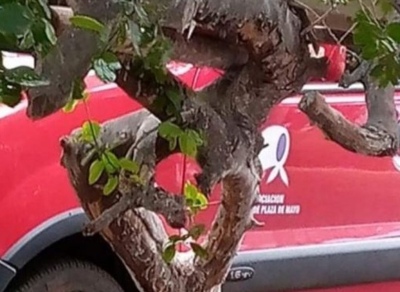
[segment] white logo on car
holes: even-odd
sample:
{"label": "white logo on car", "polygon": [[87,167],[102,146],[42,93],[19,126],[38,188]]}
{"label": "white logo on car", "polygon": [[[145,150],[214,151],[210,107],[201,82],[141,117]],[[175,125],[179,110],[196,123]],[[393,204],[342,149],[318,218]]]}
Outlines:
{"label": "white logo on car", "polygon": [[289,154],[290,146],[290,138],[289,131],[285,127],[278,125],[274,125],[268,127],[262,131],[262,136],[264,140],[264,144],[269,144],[260,152],[259,157],[261,163],[263,171],[267,170],[271,168],[272,169],[267,179],[267,183],[272,183],[278,176],[286,186],[289,186],[289,180],[287,172],[285,168],[285,164],[287,160]]}
{"label": "white logo on car", "polygon": [[392,157],[392,161],[393,165],[397,171],[400,171],[400,156],[398,155],[396,155]]}

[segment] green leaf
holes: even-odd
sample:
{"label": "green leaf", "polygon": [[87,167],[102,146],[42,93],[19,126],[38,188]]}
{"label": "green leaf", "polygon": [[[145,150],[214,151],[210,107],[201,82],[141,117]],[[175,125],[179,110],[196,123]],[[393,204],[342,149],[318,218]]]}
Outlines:
{"label": "green leaf", "polygon": [[[80,79],[76,79],[73,83],[71,92],[69,97],[69,101],[67,103],[63,108],[63,112],[69,113],[73,111],[79,103],[80,100],[84,100],[83,101],[87,100],[88,96],[89,96],[87,92],[85,92],[85,83]],[[85,134],[86,140],[91,142],[93,139],[88,135],[86,134],[92,134],[90,133],[90,129],[89,127],[89,132]],[[98,130],[97,128],[96,131]]]}
{"label": "green leaf", "polygon": [[140,56],[141,56],[140,46],[141,40],[141,35],[140,28],[137,23],[131,20],[128,22],[129,26],[130,38],[134,47],[136,53]]}
{"label": "green leaf", "polygon": [[0,103],[2,103],[10,107],[14,107],[20,103],[21,101],[21,100],[20,96],[16,95],[2,95],[4,96],[0,96]]}
{"label": "green leaf", "polygon": [[0,4],[0,33],[21,36],[26,32],[34,21],[34,17],[32,12],[28,6],[24,6],[17,2],[18,1],[14,1],[8,3]]}
{"label": "green leaf", "polygon": [[55,45],[57,41],[57,39],[55,31],[53,27],[49,21],[45,19],[43,19],[43,21],[45,25],[45,33],[47,38],[52,45]]}
{"label": "green leaf", "polygon": [[15,84],[16,84],[27,87],[35,87],[46,86],[50,84],[49,80],[46,79],[38,75],[32,68],[25,66],[21,66],[13,69],[7,70],[6,70],[4,74],[4,78],[9,82]]}
{"label": "green leaf", "polygon": [[132,174],[131,176],[130,174],[130,179],[136,183],[140,185],[144,185],[145,183],[143,179],[138,175],[136,174]]}
{"label": "green leaf", "polygon": [[392,0],[381,0],[377,1],[380,8],[384,15],[386,15],[393,11],[393,9]]}
{"label": "green leaf", "polygon": [[195,206],[202,210],[206,209],[208,205],[208,200],[206,196],[200,192],[198,192],[195,201]]}
{"label": "green leaf", "polygon": [[195,200],[191,198],[185,198],[185,203],[187,207],[190,207],[188,208],[192,211],[194,210],[192,209],[197,207],[194,207],[194,206],[195,202]]}
{"label": "green leaf", "polygon": [[21,38],[20,47],[23,49],[29,49],[33,47],[35,43],[34,37],[32,31],[28,30],[24,35],[22,39]]}
{"label": "green leaf", "polygon": [[93,142],[98,136],[101,130],[101,128],[100,124],[94,121],[86,121],[82,126],[82,137],[85,141],[89,142]]}
{"label": "green leaf", "polygon": [[190,209],[192,213],[197,213],[198,211],[206,209],[208,205],[208,201],[207,197],[198,190],[198,188],[190,183],[185,183],[184,190],[185,202],[186,204]]}
{"label": "green leaf", "polygon": [[117,57],[113,54],[109,52],[105,52],[99,59],[94,60],[93,65],[94,70],[96,74],[102,81],[107,82],[114,82],[116,78],[116,73],[114,73],[120,69],[121,69],[121,65]]}
{"label": "green leaf", "polygon": [[167,263],[170,263],[173,259],[176,253],[176,249],[175,244],[170,243],[170,244],[167,245],[162,254],[162,256],[163,260]]}
{"label": "green leaf", "polygon": [[141,46],[146,46],[146,47],[152,43],[154,43],[154,41],[156,34],[156,28],[155,30],[154,26],[148,25],[150,26],[141,25]]}
{"label": "green leaf", "polygon": [[105,168],[104,163],[100,160],[94,160],[91,164],[89,170],[89,175],[88,179],[89,185],[92,185],[98,181],[103,173]]}
{"label": "green leaf", "polygon": [[190,199],[195,200],[199,191],[198,190],[195,186],[190,183],[185,183],[184,188],[184,195],[186,199]]}
{"label": "green leaf", "polygon": [[161,40],[157,38],[157,42],[153,42],[144,59],[145,64],[145,68],[151,71],[157,83],[161,84],[165,84],[165,82],[169,80],[168,77],[168,73],[166,68],[166,64],[170,57],[171,50],[170,43],[166,40]]}
{"label": "green leaf", "polygon": [[35,49],[42,57],[48,54],[51,49],[53,46],[48,38],[47,34],[46,33],[46,25],[44,21],[37,21],[32,25],[31,29],[35,42]]}
{"label": "green leaf", "polygon": [[65,106],[64,106],[62,110],[66,113],[70,113],[74,111],[79,102],[75,99],[70,99],[72,100],[69,100]]}
{"label": "green leaf", "polygon": [[382,28],[372,20],[370,16],[361,11],[356,14],[357,27],[354,31],[353,36],[354,43],[361,48],[362,57],[368,60],[374,59],[378,54],[378,49],[381,36],[385,34]]}
{"label": "green leaf", "polygon": [[164,138],[173,137],[177,137],[181,135],[182,133],[182,131],[179,126],[169,121],[167,121],[160,124],[158,130],[159,135]]}
{"label": "green leaf", "polygon": [[118,185],[119,181],[117,176],[109,176],[107,182],[104,187],[103,190],[103,194],[106,196],[108,196],[113,193],[116,189]]}
{"label": "green leaf", "polygon": [[84,97],[87,97],[87,93],[86,95],[84,91],[85,89],[85,85],[84,81],[78,78],[78,79],[75,80],[72,85],[72,91],[71,89],[70,99],[82,100],[86,98]]}
{"label": "green leaf", "polygon": [[196,131],[191,129],[187,129],[186,131],[188,136],[192,139],[197,146],[200,146],[204,144],[204,142],[199,132]]}
{"label": "green leaf", "polygon": [[170,150],[174,150],[176,148],[177,144],[177,138],[174,138],[172,137],[168,139],[169,143],[169,148]]}
{"label": "green leaf", "polygon": [[371,60],[375,58],[378,54],[378,47],[371,44],[372,45],[366,46],[362,49],[362,57],[366,60]]}
{"label": "green leaf", "polygon": [[69,19],[71,23],[72,24],[76,27],[87,30],[94,31],[99,33],[103,31],[105,28],[105,26],[97,20],[91,17],[83,15],[75,15]]}
{"label": "green leaf", "polygon": [[114,173],[120,169],[120,162],[117,156],[112,152],[109,150],[107,150],[103,153],[102,158],[102,159],[105,165],[106,169],[107,172],[111,174]]}
{"label": "green leaf", "polygon": [[17,105],[21,100],[21,92],[22,88],[18,85],[16,85],[6,84],[8,83],[1,80],[0,81],[0,103],[2,103],[8,106],[13,107]]}
{"label": "green leaf", "polygon": [[197,153],[197,146],[196,141],[192,136],[187,133],[189,132],[185,132],[181,134],[178,139],[179,143],[180,149],[184,154],[189,156],[191,157],[195,157]]}
{"label": "green leaf", "polygon": [[131,160],[127,158],[122,158],[119,160],[119,164],[121,168],[135,174],[136,173],[139,171],[139,166],[136,162]]}
{"label": "green leaf", "polygon": [[195,254],[196,255],[201,258],[206,258],[208,254],[207,253],[207,252],[203,247],[196,243],[192,242],[191,241],[190,245],[192,249]]}
{"label": "green leaf", "polygon": [[205,225],[203,224],[199,224],[194,226],[189,230],[189,235],[195,240],[196,240],[204,233],[205,229]]}
{"label": "green leaf", "polygon": [[48,4],[46,0],[38,0],[38,2],[40,6],[44,13],[44,15],[48,18],[46,19],[51,19],[51,12],[49,8]]}
{"label": "green leaf", "polygon": [[18,39],[17,35],[13,34],[14,35],[8,34],[3,34],[1,31],[0,33],[0,49],[2,50],[9,51],[13,51],[17,49],[18,49]]}
{"label": "green leaf", "polygon": [[182,98],[180,93],[179,90],[175,89],[170,89],[166,91],[166,94],[168,98],[171,102],[172,103],[175,110],[175,112],[181,111],[180,110],[181,108]]}
{"label": "green leaf", "polygon": [[395,42],[400,43],[400,23],[391,23],[387,26],[386,31],[389,37],[391,37]]}

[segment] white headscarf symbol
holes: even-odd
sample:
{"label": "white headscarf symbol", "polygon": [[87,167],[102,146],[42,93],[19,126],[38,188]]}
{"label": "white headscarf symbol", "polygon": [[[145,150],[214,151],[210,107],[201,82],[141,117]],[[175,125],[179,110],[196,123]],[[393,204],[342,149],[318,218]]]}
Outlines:
{"label": "white headscarf symbol", "polygon": [[268,146],[261,151],[259,155],[263,171],[273,167],[267,179],[267,183],[269,183],[276,179],[279,176],[285,185],[288,186],[289,184],[289,179],[286,171],[284,167],[289,154],[290,146],[290,138],[289,131],[284,127],[278,125],[274,125],[267,128],[262,132],[262,136],[264,140],[264,144],[268,144]]}

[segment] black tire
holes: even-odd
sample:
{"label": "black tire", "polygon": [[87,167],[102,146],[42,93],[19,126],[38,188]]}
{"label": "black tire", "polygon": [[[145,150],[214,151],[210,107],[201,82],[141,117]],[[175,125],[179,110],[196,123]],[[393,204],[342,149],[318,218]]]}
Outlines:
{"label": "black tire", "polygon": [[120,286],[108,273],[96,266],[90,263],[78,260],[61,260],[44,266],[30,276],[14,290],[11,292],[123,292],[123,290]]}

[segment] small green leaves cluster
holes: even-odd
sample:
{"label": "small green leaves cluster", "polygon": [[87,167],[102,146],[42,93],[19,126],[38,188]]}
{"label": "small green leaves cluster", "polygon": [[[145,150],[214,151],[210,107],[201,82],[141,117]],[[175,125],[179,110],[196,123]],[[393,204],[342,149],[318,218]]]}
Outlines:
{"label": "small green leaves cluster", "polygon": [[184,191],[185,203],[186,205],[189,209],[191,215],[196,215],[199,211],[204,210],[208,207],[208,200],[206,196],[202,193],[199,190],[196,186],[188,182],[184,184]]}
{"label": "small green leaves cluster", "polygon": [[[177,244],[184,242],[190,238],[196,241],[204,234],[205,230],[205,224],[195,224],[190,228],[186,234],[182,235],[174,235],[170,236],[168,241],[165,246],[162,254],[163,258],[167,263],[171,262],[174,257],[176,253]],[[208,200],[205,195],[200,192],[196,186],[188,182],[184,185],[184,194],[186,205],[189,210],[190,216],[195,216],[198,212],[207,208],[208,204]],[[207,257],[207,253],[205,249],[199,244],[195,242],[190,242],[190,246],[195,254],[196,255],[202,258]]]}
{"label": "small green leaves cluster", "polygon": [[[122,68],[117,56],[109,51],[101,52],[93,58],[92,66],[96,74],[102,81],[107,83],[115,81],[116,77],[116,72]],[[107,48],[109,47],[107,43],[105,43],[109,41],[109,29],[97,20],[91,17],[84,15],[76,15],[70,18],[71,24],[78,28],[92,32],[98,34],[100,40],[104,42],[104,46]]]}
{"label": "small green leaves cluster", "polygon": [[105,52],[93,61],[93,67],[96,74],[101,80],[107,83],[110,82],[114,82],[116,79],[116,72],[122,68],[122,67],[116,55],[110,52]]}
{"label": "small green leaves cluster", "polygon": [[[129,173],[132,179],[139,182],[140,180],[138,175],[139,169],[139,165],[134,161],[124,157],[119,159],[110,149],[101,149],[97,140],[101,130],[101,126],[97,123],[93,121],[87,121],[82,125],[81,138],[85,142],[93,144],[97,153],[97,159],[93,160],[89,168],[89,172],[88,181],[89,185],[94,185],[99,181],[103,174],[106,174],[107,180],[103,188],[103,194],[107,196],[111,195],[117,188],[119,184],[119,173],[123,170]],[[97,76],[104,82],[114,82],[116,78],[116,72],[121,69],[121,65],[117,57],[112,53],[108,51],[104,51],[96,56],[92,62],[92,66]],[[96,19],[83,15],[76,15],[69,19],[75,27],[89,31],[98,34],[100,40],[108,41],[108,31],[106,27]],[[77,81],[71,94],[69,102],[63,110],[70,111],[74,109],[79,100],[86,100],[88,94],[84,94],[84,83]]]}
{"label": "small green leaves cluster", "polygon": [[81,138],[84,142],[93,143],[96,147],[97,143],[96,142],[101,131],[101,127],[99,123],[95,121],[91,120],[87,120],[89,121],[84,122],[82,126],[81,133]]}
{"label": "small green leaves cluster", "polygon": [[363,59],[372,61],[375,64],[371,73],[371,75],[377,79],[381,86],[385,86],[390,83],[396,85],[400,77],[400,60],[399,56],[400,40],[400,23],[392,21],[394,11],[392,3],[392,0],[381,0],[376,2],[370,1],[368,5],[375,5],[372,9],[366,6],[360,1],[361,8],[357,13],[354,20],[356,26],[353,32],[353,39],[354,43],[360,51]]}
{"label": "small green leaves cluster", "polygon": [[378,79],[381,85],[385,87],[388,83],[397,84],[400,76],[400,60],[399,56],[400,38],[400,23],[394,22],[386,23],[375,18],[367,11],[361,11],[356,15],[357,26],[354,32],[354,42],[361,50],[361,54],[364,59],[374,61],[376,64],[371,74]]}
{"label": "small green leaves cluster", "polygon": [[21,98],[21,92],[25,89],[29,87],[35,87],[44,86],[49,84],[48,80],[43,78],[37,74],[35,72],[32,68],[24,66],[20,66],[12,69],[5,69],[0,63],[0,102],[12,107],[16,105],[20,102]]}
{"label": "small green leaves cluster", "polygon": [[171,58],[172,46],[170,40],[164,36],[157,22],[153,19],[151,11],[154,11],[154,7],[149,7],[150,4],[143,1],[122,1],[126,7],[126,17],[123,21],[125,25],[121,30],[126,37],[131,41],[134,51],[133,60],[131,66],[136,69],[132,72],[138,79],[143,80],[147,87],[152,87],[158,96],[151,106],[161,113],[166,113],[168,117],[173,117],[178,118],[181,111],[181,107],[183,100],[183,90],[181,85],[168,73],[166,65]]}
{"label": "small green leaves cluster", "polygon": [[28,50],[32,49],[36,52],[44,56],[55,43],[56,39],[54,29],[50,22],[51,17],[51,13],[46,1],[44,0],[9,0],[7,1],[0,1],[0,50],[13,51]]}
{"label": "small green leaves cluster", "polygon": [[103,174],[107,174],[107,180],[103,188],[103,194],[107,196],[113,193],[119,185],[119,174],[121,170],[123,170],[129,173],[133,179],[139,180],[138,178],[139,166],[136,162],[124,157],[119,159],[110,149],[101,149],[98,145],[97,140],[101,130],[101,126],[96,122],[92,121],[88,121],[83,124],[81,132],[81,139],[86,142],[91,144],[95,147],[97,154],[97,159],[93,160],[89,168],[89,172],[88,181],[89,185],[93,185],[98,182]]}
{"label": "small green leaves cluster", "polygon": [[135,59],[136,64],[143,71],[148,71],[156,81],[157,83],[164,84],[169,80],[166,67],[171,51],[171,45],[168,39],[164,38],[158,25],[158,23],[151,21],[145,6],[141,1],[124,1],[126,8],[126,17],[124,21],[125,25],[126,34],[132,43],[136,54]]}
{"label": "small green leaves cluster", "polygon": [[[9,0],[7,1],[0,1],[0,51],[17,51],[32,50],[42,56],[46,55],[56,41],[54,29],[50,23],[51,15],[49,8],[45,0]],[[21,92],[26,89],[32,87],[44,86],[49,84],[48,80],[44,79],[35,73],[33,69],[25,66],[21,66],[13,69],[8,69],[3,66],[2,56],[0,52],[0,102],[13,107],[21,101]]]}
{"label": "small green leaves cluster", "polygon": [[[166,69],[166,63],[169,59],[170,49],[170,44],[159,32],[158,26],[150,21],[146,12],[141,5],[133,1],[122,1],[126,8],[127,17],[120,29],[120,35],[130,38],[136,55],[133,64],[135,71],[142,80],[154,80],[153,86],[158,88],[158,96],[155,104],[170,117],[178,118],[181,111],[182,97],[182,91],[176,82],[172,81]],[[98,158],[91,163],[89,171],[89,184],[93,185],[100,180],[101,176],[106,173],[108,178],[103,190],[104,195],[110,195],[118,186],[118,174],[121,169],[128,171],[133,175],[137,173],[139,168],[136,163],[125,158],[119,159],[109,150],[99,152]],[[160,136],[167,140],[172,151],[178,146],[183,154],[193,157],[197,155],[198,147],[203,145],[203,139],[199,133],[191,129],[183,129],[169,120],[160,124],[158,131]],[[122,68],[115,56],[107,52],[93,60],[93,67],[97,76],[106,82],[113,82],[116,77],[115,72]],[[190,238],[196,242],[205,231],[205,225],[199,224],[191,227],[185,235],[174,235],[170,237],[163,251],[162,256],[167,263],[171,262],[175,256],[178,243],[184,242]],[[200,211],[205,209],[208,205],[208,199],[193,185],[187,182],[184,187],[185,202],[191,217],[196,215]],[[101,34],[103,29],[100,24],[85,17],[79,17],[72,20],[73,24],[85,29],[90,29]],[[82,127],[82,138],[89,142],[95,141],[100,129],[98,125],[89,122]],[[195,242],[190,242],[190,246],[196,255],[203,258],[207,256],[206,250],[199,244]]]}
{"label": "small green leaves cluster", "polygon": [[75,15],[70,18],[70,22],[73,26],[86,30],[95,32],[100,34],[104,32],[105,28],[105,26],[97,20],[91,17],[84,15]]}
{"label": "small green leaves cluster", "polygon": [[158,132],[160,136],[168,141],[170,149],[173,150],[179,145],[181,152],[191,157],[196,157],[198,147],[203,145],[203,140],[201,136],[197,131],[190,129],[181,129],[177,124],[167,121],[160,124]]}
{"label": "small green leaves cluster", "polygon": [[107,181],[103,188],[103,193],[106,197],[111,194],[115,191],[118,186],[119,182],[119,173],[122,169],[134,175],[138,175],[139,167],[137,163],[125,157],[119,158],[112,152],[108,150],[104,150],[100,157],[92,162],[89,169],[89,174],[88,181],[90,185],[96,184],[101,177],[104,172],[107,174]]}
{"label": "small green leaves cluster", "polygon": [[70,93],[67,104],[62,108],[65,113],[69,113],[73,111],[80,102],[85,102],[89,99],[89,95],[85,90],[85,86],[84,82],[80,79],[76,79],[73,83],[71,92]]}
{"label": "small green leaves cluster", "polygon": [[[190,238],[196,241],[200,238],[200,236],[204,234],[205,230],[205,225],[201,224],[199,224],[192,226],[185,235],[173,235],[169,237],[169,240],[164,247],[163,251],[162,256],[165,262],[170,263],[176,255],[177,245],[184,242]],[[189,244],[193,251],[195,255],[201,258],[207,258],[207,252],[201,245],[193,241],[189,243]]]}

